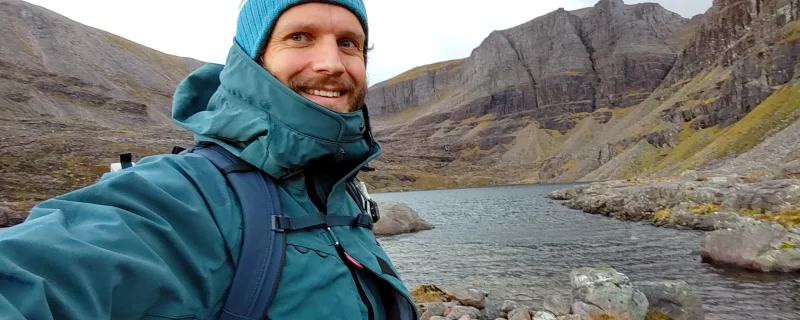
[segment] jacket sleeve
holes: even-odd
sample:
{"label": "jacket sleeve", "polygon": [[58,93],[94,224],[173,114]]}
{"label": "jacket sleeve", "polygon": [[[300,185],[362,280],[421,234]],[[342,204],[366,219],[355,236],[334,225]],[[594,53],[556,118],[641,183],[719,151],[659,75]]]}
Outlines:
{"label": "jacket sleeve", "polygon": [[[15,319],[138,319],[147,317],[182,318],[204,318],[222,308],[224,295],[234,270],[229,251],[239,220],[231,219],[220,221],[220,212],[232,210],[224,179],[211,165],[196,157],[176,157],[160,156],[142,160],[137,166],[120,172],[107,174],[95,184],[43,202],[35,207],[25,222],[0,232],[0,314]],[[199,186],[201,182],[217,186],[206,190]]]}

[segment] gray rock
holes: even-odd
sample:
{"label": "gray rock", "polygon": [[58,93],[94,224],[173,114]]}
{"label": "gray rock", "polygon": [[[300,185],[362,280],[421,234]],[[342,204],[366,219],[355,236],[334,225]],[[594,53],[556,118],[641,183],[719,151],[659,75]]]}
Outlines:
{"label": "gray rock", "polygon": [[736,185],[741,182],[741,178],[737,176],[731,175],[733,176],[715,177],[708,178],[708,182],[711,187],[719,189],[725,189],[730,188]]}
{"label": "gray rock", "polygon": [[448,318],[440,316],[434,316],[429,319],[431,320],[449,320]]}
{"label": "gray rock", "polygon": [[508,320],[532,320],[530,309],[527,307],[521,307],[513,310],[508,313]]}
{"label": "gray rock", "polygon": [[697,171],[693,170],[688,170],[683,172],[680,176],[681,180],[688,181],[696,181],[700,180],[700,176]]}
{"label": "gray rock", "polygon": [[462,316],[457,320],[471,320],[474,318],[472,318],[468,315],[464,315]]}
{"label": "gray rock", "polygon": [[[572,271],[570,275],[572,286],[572,297],[574,301],[596,307],[609,314],[621,316],[631,320],[644,320],[648,307],[647,299],[642,292],[634,288],[627,276],[609,268],[581,268]],[[575,310],[577,303],[573,303],[573,313],[579,314]],[[586,306],[578,304],[579,309],[585,309]]]}
{"label": "gray rock", "polygon": [[557,320],[587,320],[587,318],[585,318],[580,315],[575,314],[571,314],[569,315],[561,316],[557,317]]}
{"label": "gray rock", "polygon": [[481,311],[481,315],[480,319],[484,319],[489,320],[497,318],[501,316],[501,312],[493,301],[492,299],[486,298],[484,302],[485,306]]}
{"label": "gray rock", "polygon": [[501,312],[508,313],[513,310],[518,308],[521,307],[517,302],[509,300],[504,300],[501,304],[500,310]]}
{"label": "gray rock", "polygon": [[734,229],[724,229],[708,233],[703,237],[701,245],[701,255],[704,262],[709,262],[740,267],[765,272],[773,271],[782,272],[794,272],[800,270],[800,244],[797,234],[790,232],[775,222],[759,221],[749,218],[743,218],[741,227]]}
{"label": "gray rock", "polygon": [[457,320],[466,315],[472,319],[479,319],[481,316],[481,312],[477,308],[469,306],[456,306],[451,309],[450,313],[445,317],[448,319]]}
{"label": "gray rock", "polygon": [[602,315],[600,314],[605,314],[605,311],[596,306],[587,304],[581,301],[576,301],[572,303],[571,308],[572,313],[581,317],[587,318],[587,319],[593,316]]}
{"label": "gray rock", "polygon": [[472,306],[482,310],[485,307],[486,293],[476,289],[462,289],[451,292],[449,292],[452,298],[461,303],[461,305],[468,306]]}
{"label": "gray rock", "polygon": [[419,304],[421,312],[426,312],[426,311],[431,313],[431,316],[443,316],[444,310],[453,306],[448,306],[443,302],[430,302],[428,303],[423,303]]}
{"label": "gray rock", "polygon": [[545,311],[537,311],[534,315],[532,320],[557,320],[555,315],[549,312]]}
{"label": "gray rock", "polygon": [[25,219],[25,215],[23,213],[15,211],[3,206],[0,206],[0,228],[9,227],[22,223]]}
{"label": "gray rock", "polygon": [[426,311],[421,313],[421,320],[429,320],[434,316],[430,311]]}
{"label": "gray rock", "polygon": [[433,229],[432,225],[420,217],[419,214],[407,205],[402,203],[392,202],[379,203],[379,208],[381,215],[381,219],[374,225],[373,234],[380,236],[387,236]]}
{"label": "gray rock", "polygon": [[562,295],[558,294],[553,295],[549,296],[544,300],[543,305],[544,310],[548,311],[552,313],[557,316],[565,315],[570,312],[570,307],[569,303]]}
{"label": "gray rock", "polygon": [[662,312],[673,320],[704,320],[705,316],[700,298],[693,292],[688,284],[684,281],[663,281],[661,282],[639,282],[635,284],[638,289],[642,291],[647,298],[649,306],[649,310],[654,310]]}

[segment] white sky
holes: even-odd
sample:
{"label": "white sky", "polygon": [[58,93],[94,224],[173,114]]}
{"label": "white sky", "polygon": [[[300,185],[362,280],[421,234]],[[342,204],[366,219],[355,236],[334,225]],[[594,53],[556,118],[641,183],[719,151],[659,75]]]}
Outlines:
{"label": "white sky", "polygon": [[[476,2],[472,5],[466,5],[467,1],[451,0],[364,0],[368,13],[371,46],[375,48],[371,52],[368,68],[369,83],[375,84],[419,65],[466,57],[491,31],[510,28],[562,7],[571,10],[594,5],[597,0],[496,0]],[[174,55],[189,57],[208,62],[223,63],[234,37],[239,0],[141,0],[133,1],[111,0],[25,0],[56,12],[81,23],[113,33],[149,47]],[[712,0],[650,0],[686,17],[705,12],[711,5]],[[646,2],[639,0],[626,0],[627,4]]]}

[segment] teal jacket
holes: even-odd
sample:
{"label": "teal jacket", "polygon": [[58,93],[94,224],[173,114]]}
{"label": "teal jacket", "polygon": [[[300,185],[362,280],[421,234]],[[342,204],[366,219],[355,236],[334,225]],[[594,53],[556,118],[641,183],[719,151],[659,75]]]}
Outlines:
{"label": "teal jacket", "polygon": [[[195,154],[175,155],[167,154],[145,157],[130,169],[106,174],[93,185],[39,203],[24,223],[0,232],[0,314],[5,319],[213,319],[220,315],[240,254],[242,221],[237,198],[217,169],[207,159]],[[370,139],[366,112],[338,113],[318,105],[288,89],[234,44],[225,65],[207,64],[189,75],[178,87],[174,97],[173,120],[195,134],[195,140],[215,142],[277,179],[279,195],[285,216],[298,216],[317,213],[355,215],[359,208],[345,190],[345,180],[357,174],[362,167],[381,153],[380,145]],[[332,230],[346,251],[364,268],[353,274],[334,249],[330,234],[319,228],[288,233],[285,265],[268,317],[272,319],[367,319],[370,308],[376,320],[417,319],[413,301],[391,262],[369,229],[345,226]],[[311,193],[320,198],[315,206]]]}

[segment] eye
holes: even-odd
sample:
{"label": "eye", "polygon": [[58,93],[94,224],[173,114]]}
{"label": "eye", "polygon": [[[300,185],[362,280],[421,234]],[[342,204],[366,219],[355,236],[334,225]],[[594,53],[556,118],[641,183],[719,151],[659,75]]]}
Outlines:
{"label": "eye", "polygon": [[297,34],[293,34],[289,37],[294,41],[299,41],[297,42],[309,40],[308,39],[308,37],[306,34],[300,33],[295,33]]}
{"label": "eye", "polygon": [[355,42],[351,40],[343,40],[341,41],[340,42],[340,46],[341,46],[348,49],[357,48],[357,46]]}

